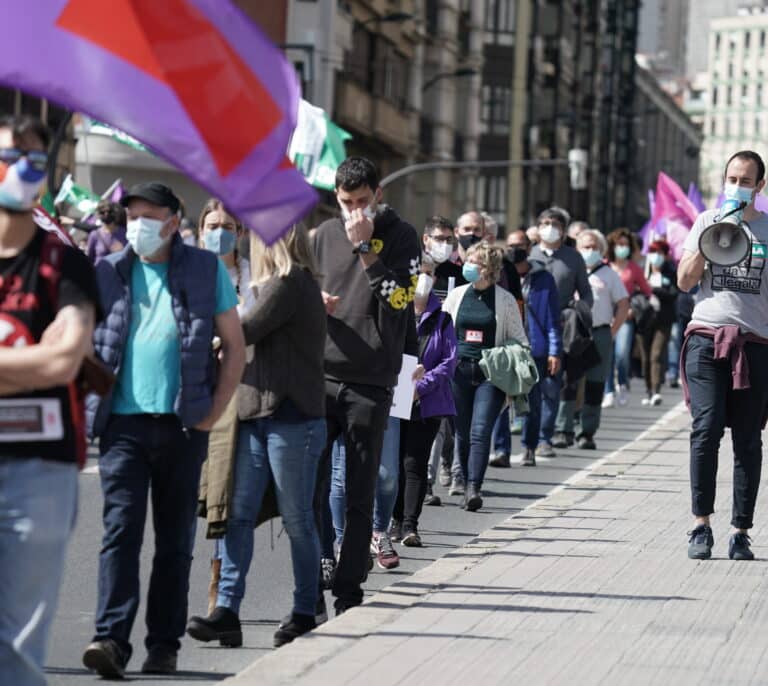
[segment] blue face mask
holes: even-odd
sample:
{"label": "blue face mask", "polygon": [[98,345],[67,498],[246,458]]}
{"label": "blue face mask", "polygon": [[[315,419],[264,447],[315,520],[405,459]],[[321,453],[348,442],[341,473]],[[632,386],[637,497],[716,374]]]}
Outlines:
{"label": "blue face mask", "polygon": [[236,248],[237,237],[235,233],[221,227],[217,227],[212,229],[208,229],[205,233],[204,238],[204,242],[206,249],[220,256],[231,253]]}
{"label": "blue face mask", "polygon": [[598,250],[592,249],[581,249],[580,253],[586,264],[586,266],[590,268],[596,265],[602,260],[602,256]]}
{"label": "blue face mask", "polygon": [[465,280],[470,283],[474,283],[481,279],[480,269],[477,264],[471,263],[465,263],[462,268],[462,274]]}
{"label": "blue face mask", "polygon": [[664,262],[664,255],[660,253],[649,253],[647,258],[650,265],[654,267],[661,267]]}
{"label": "blue face mask", "polygon": [[629,259],[631,252],[629,246],[617,246],[614,251],[617,258],[622,259]]}
{"label": "blue face mask", "polygon": [[755,189],[751,188],[743,187],[737,184],[728,183],[724,185],[723,190],[726,199],[736,200],[742,202],[751,203]]}

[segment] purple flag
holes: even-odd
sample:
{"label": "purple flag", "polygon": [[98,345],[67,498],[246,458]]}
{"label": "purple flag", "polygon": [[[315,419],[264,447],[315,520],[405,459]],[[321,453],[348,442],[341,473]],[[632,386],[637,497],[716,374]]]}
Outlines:
{"label": "purple flag", "polygon": [[[280,52],[246,16],[228,0],[39,0],[27,3],[8,3],[4,13],[6,33],[25,37],[23,52],[14,41],[0,41],[0,82],[51,100],[123,130],[163,157],[218,197],[228,208],[269,243],[316,204],[316,194],[296,170],[282,166],[297,114],[299,91],[295,71]],[[271,193],[278,184],[280,194]]]}
{"label": "purple flag", "polygon": [[690,201],[699,212],[703,212],[706,208],[703,198],[700,191],[695,183],[691,182],[688,189],[687,196]]}

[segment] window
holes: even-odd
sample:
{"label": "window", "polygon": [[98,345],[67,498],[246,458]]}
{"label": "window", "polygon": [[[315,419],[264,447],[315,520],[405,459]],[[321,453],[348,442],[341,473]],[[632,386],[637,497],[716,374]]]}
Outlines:
{"label": "window", "polygon": [[726,105],[730,107],[732,104],[732,86],[728,86],[726,92]]}
{"label": "window", "polygon": [[716,122],[714,118],[714,116],[710,121],[709,131],[711,136],[714,136],[716,132]]}
{"label": "window", "polygon": [[764,30],[760,32],[759,43],[759,47],[764,50],[766,43],[766,30],[765,32]]}
{"label": "window", "polygon": [[493,134],[507,134],[509,130],[512,104],[511,87],[498,85],[486,85],[482,88],[481,111],[481,120],[486,126],[486,132]]}
{"label": "window", "polygon": [[733,63],[729,63],[728,66],[728,79],[732,79],[734,75],[734,67]]}
{"label": "window", "polygon": [[515,14],[516,0],[485,0],[485,31],[492,35],[490,42],[499,44],[512,45],[514,40],[515,22],[516,19]]}
{"label": "window", "polygon": [[741,90],[741,98],[742,104],[747,104],[748,100],[748,86],[747,84],[743,84]]}
{"label": "window", "polygon": [[500,231],[506,226],[506,216],[508,187],[507,176],[504,174],[489,175],[479,175],[477,185],[477,195],[478,205],[488,212],[499,225]]}
{"label": "window", "polygon": [[724,119],[724,130],[723,134],[726,139],[730,138],[730,119],[727,115]]}
{"label": "window", "polygon": [[745,51],[748,51],[750,47],[750,42],[751,34],[750,30],[745,33],[744,41],[744,45]]}
{"label": "window", "polygon": [[758,82],[756,86],[756,103],[758,106],[762,105],[763,88],[762,83]]}
{"label": "window", "polygon": [[716,85],[713,89],[712,94],[712,107],[716,107],[718,103],[718,88]]}
{"label": "window", "polygon": [[754,136],[756,137],[760,136],[761,130],[761,122],[760,117],[761,116],[757,115],[754,120]]}
{"label": "window", "polygon": [[721,32],[720,34],[719,32],[715,34],[715,52],[719,52],[721,44]]}

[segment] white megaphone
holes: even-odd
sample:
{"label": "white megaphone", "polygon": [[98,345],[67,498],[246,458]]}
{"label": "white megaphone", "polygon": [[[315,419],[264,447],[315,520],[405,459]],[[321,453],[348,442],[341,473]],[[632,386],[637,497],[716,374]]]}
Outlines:
{"label": "white megaphone", "polygon": [[720,213],[713,224],[703,230],[699,240],[699,250],[706,260],[713,264],[726,267],[738,264],[745,260],[750,253],[751,247],[751,239],[742,226],[743,212],[748,203],[733,199],[727,199],[720,208]]}

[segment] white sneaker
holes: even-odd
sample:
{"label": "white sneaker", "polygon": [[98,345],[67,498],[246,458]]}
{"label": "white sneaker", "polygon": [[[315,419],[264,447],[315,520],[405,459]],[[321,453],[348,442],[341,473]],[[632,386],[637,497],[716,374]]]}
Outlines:
{"label": "white sneaker", "polygon": [[615,397],[613,392],[606,392],[604,396],[602,403],[602,408],[609,408],[614,407],[615,403]]}
{"label": "white sneaker", "polygon": [[650,400],[650,404],[653,406],[657,406],[661,405],[663,401],[663,397],[658,393],[657,393],[652,396]]}
{"label": "white sneaker", "polygon": [[628,395],[628,390],[626,385],[619,385],[616,399],[617,403],[620,407],[626,406],[629,400]]}
{"label": "white sneaker", "polygon": [[641,403],[643,406],[647,406],[651,404],[651,398],[648,396],[646,396],[642,398]]}

